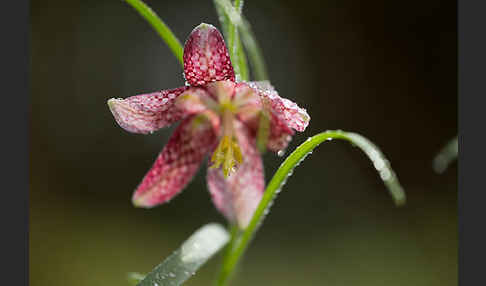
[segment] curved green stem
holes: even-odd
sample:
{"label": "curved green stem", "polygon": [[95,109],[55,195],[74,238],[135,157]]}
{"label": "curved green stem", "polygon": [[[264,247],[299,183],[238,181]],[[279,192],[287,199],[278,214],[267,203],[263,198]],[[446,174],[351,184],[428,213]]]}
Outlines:
{"label": "curved green stem", "polygon": [[[239,240],[240,237],[242,232],[236,224],[234,224],[230,226],[230,240],[227,246],[226,247],[221,267],[221,272],[232,272],[230,271],[232,270],[227,268],[231,265],[230,258],[233,256],[231,255],[234,250],[235,246]],[[220,275],[216,281],[216,285],[224,285],[222,280],[222,275]]]}
{"label": "curved green stem", "polygon": [[183,49],[181,44],[177,37],[173,33],[170,29],[157,15],[154,11],[141,0],[124,0],[129,4],[136,10],[137,10],[142,17],[152,26],[170,48],[178,60],[183,66]]}
{"label": "curved green stem", "polygon": [[269,183],[257,208],[248,226],[244,231],[233,247],[233,251],[224,258],[224,264],[218,280],[218,285],[227,285],[238,263],[263,220],[265,216],[269,211],[271,205],[277,194],[284,184],[286,180],[290,175],[295,167],[320,144],[325,141],[336,139],[348,141],[362,150],[372,162],[389,191],[397,205],[401,205],[405,203],[405,193],[389,163],[377,146],[361,135],[354,133],[337,130],[338,131],[327,131],[316,135],[310,138],[294,150],[285,160],[281,165]]}

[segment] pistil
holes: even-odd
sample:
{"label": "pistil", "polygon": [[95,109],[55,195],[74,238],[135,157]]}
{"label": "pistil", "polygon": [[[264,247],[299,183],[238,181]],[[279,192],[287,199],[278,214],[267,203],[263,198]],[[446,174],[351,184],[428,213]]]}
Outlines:
{"label": "pistil", "polygon": [[218,168],[221,166],[224,176],[227,177],[236,170],[237,165],[242,163],[242,156],[234,130],[233,121],[234,123],[234,111],[230,102],[221,102],[222,130],[222,136],[220,141],[217,147],[212,156],[211,161],[213,164],[210,168]]}

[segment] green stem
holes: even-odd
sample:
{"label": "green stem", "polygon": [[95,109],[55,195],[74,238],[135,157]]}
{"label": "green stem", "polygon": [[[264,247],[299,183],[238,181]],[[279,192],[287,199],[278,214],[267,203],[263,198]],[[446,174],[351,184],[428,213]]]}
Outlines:
{"label": "green stem", "polygon": [[224,281],[221,281],[222,278],[225,277],[232,272],[232,269],[228,268],[231,264],[229,260],[232,256],[231,255],[234,250],[234,248],[241,235],[241,231],[237,225],[235,224],[234,224],[230,226],[230,241],[226,247],[219,276],[217,282],[216,280],[216,285],[223,285]]}
{"label": "green stem", "polygon": [[182,65],[183,65],[183,49],[181,44],[177,37],[173,33],[170,29],[157,15],[154,11],[141,0],[124,0],[129,4],[136,10],[137,10],[142,17],[152,26],[165,42]]}
{"label": "green stem", "polygon": [[[234,25],[235,34],[235,44],[234,42],[236,53],[235,51],[235,56],[237,63],[241,80],[244,81],[248,81],[249,77],[247,61],[246,55],[241,42],[238,30],[236,25]],[[243,0],[234,0],[233,4],[239,14],[242,15],[242,13],[244,2]]]}
{"label": "green stem", "polygon": [[236,37],[237,55],[237,59],[239,67],[241,81],[249,81],[249,72],[248,68],[247,59],[244,49],[239,36]]}
{"label": "green stem", "polygon": [[277,194],[284,184],[286,180],[292,173],[294,168],[322,142],[334,139],[341,139],[349,142],[361,149],[369,158],[373,163],[397,205],[401,205],[405,203],[405,193],[389,163],[377,146],[361,135],[355,133],[338,131],[327,131],[316,135],[310,138],[294,150],[285,160],[281,165],[269,183],[257,208],[249,224],[233,247],[233,251],[224,260],[223,271],[221,271],[218,285],[227,285],[241,258],[262,222],[265,216],[269,211],[271,205]]}
{"label": "green stem", "polygon": [[224,18],[223,21],[227,21],[233,25],[238,27],[238,31],[241,33],[241,37],[244,45],[248,53],[252,68],[254,68],[255,80],[268,80],[268,75],[263,57],[261,50],[251,29],[250,24],[246,20],[231,3],[229,0],[214,0],[218,13],[224,13],[227,17],[220,17],[220,19]]}
{"label": "green stem", "polygon": [[235,70],[236,75],[240,75],[240,70],[238,58],[237,47],[235,38],[238,36],[237,27],[232,21],[229,21],[229,28],[228,41],[230,56],[231,59]]}
{"label": "green stem", "polygon": [[241,20],[241,24],[239,26],[243,42],[248,52],[249,58],[253,69],[255,74],[254,79],[258,81],[269,80],[269,78],[266,67],[262,52],[257,42],[250,25],[242,16]]}
{"label": "green stem", "polygon": [[[230,56],[238,80],[249,81],[249,75],[246,55],[241,42],[236,24],[231,20],[218,0],[214,0],[215,7],[219,17],[223,32],[227,42]],[[229,2],[228,2],[231,8],[236,7],[236,11],[241,15],[243,6],[243,0],[235,0],[233,5]]]}

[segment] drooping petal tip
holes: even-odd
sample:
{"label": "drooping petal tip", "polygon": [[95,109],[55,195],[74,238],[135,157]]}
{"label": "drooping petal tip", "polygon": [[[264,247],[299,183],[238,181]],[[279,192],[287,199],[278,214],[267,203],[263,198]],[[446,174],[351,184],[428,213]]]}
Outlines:
{"label": "drooping petal tip", "polygon": [[[128,112],[129,106],[127,106],[121,98],[112,98],[107,101],[110,110],[116,121],[122,128],[130,132],[137,133],[137,131],[141,131],[139,129],[135,128],[123,119],[126,118],[126,113]],[[139,132],[142,133],[144,132]]]}
{"label": "drooping petal tip", "polygon": [[216,27],[210,24],[202,23],[193,29],[185,44],[183,57],[184,65],[184,75],[187,82],[192,86],[197,86],[204,85],[213,81],[228,80],[235,81],[235,76],[228,51],[225,44],[223,37]]}
{"label": "drooping petal tip", "polygon": [[117,123],[128,132],[146,134],[150,133],[167,126],[189,115],[185,113],[174,105],[175,99],[189,87],[182,87],[173,89],[132,96],[124,99],[118,98],[110,98],[107,103]]}
{"label": "drooping petal tip", "polygon": [[135,192],[132,196],[132,203],[134,207],[141,208],[149,208],[153,207],[152,205],[148,204],[147,203],[144,199],[145,198],[141,197],[135,196],[136,193]]}
{"label": "drooping petal tip", "polygon": [[280,97],[273,87],[269,82],[264,81],[260,82],[249,82],[249,86],[255,89],[265,101],[267,101],[272,112],[278,117],[289,127],[297,131],[302,132],[305,130],[309,123],[310,117],[306,110],[306,109],[300,107],[295,103],[288,99]]}

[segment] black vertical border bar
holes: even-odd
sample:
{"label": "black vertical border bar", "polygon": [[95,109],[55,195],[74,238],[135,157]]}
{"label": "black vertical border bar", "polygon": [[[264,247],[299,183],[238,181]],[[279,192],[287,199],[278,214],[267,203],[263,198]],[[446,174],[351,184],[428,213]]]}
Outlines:
{"label": "black vertical border bar", "polygon": [[459,285],[486,285],[485,267],[486,255],[486,185],[484,181],[486,176],[486,150],[485,130],[486,96],[486,1],[466,0],[459,0],[458,5],[458,72],[459,112],[459,169],[458,212],[459,224],[458,228],[459,242],[459,267],[458,271],[459,277]]}
{"label": "black vertical border bar", "polygon": [[0,10],[0,40],[1,59],[0,64],[2,72],[0,102],[1,137],[2,149],[1,164],[3,168],[1,184],[1,199],[0,214],[1,232],[0,239],[2,240],[0,254],[2,263],[0,285],[28,285],[29,280],[28,261],[28,191],[28,171],[29,103],[30,91],[29,87],[30,59],[29,49],[30,33],[30,13],[28,0],[17,0],[15,1],[4,1]]}

